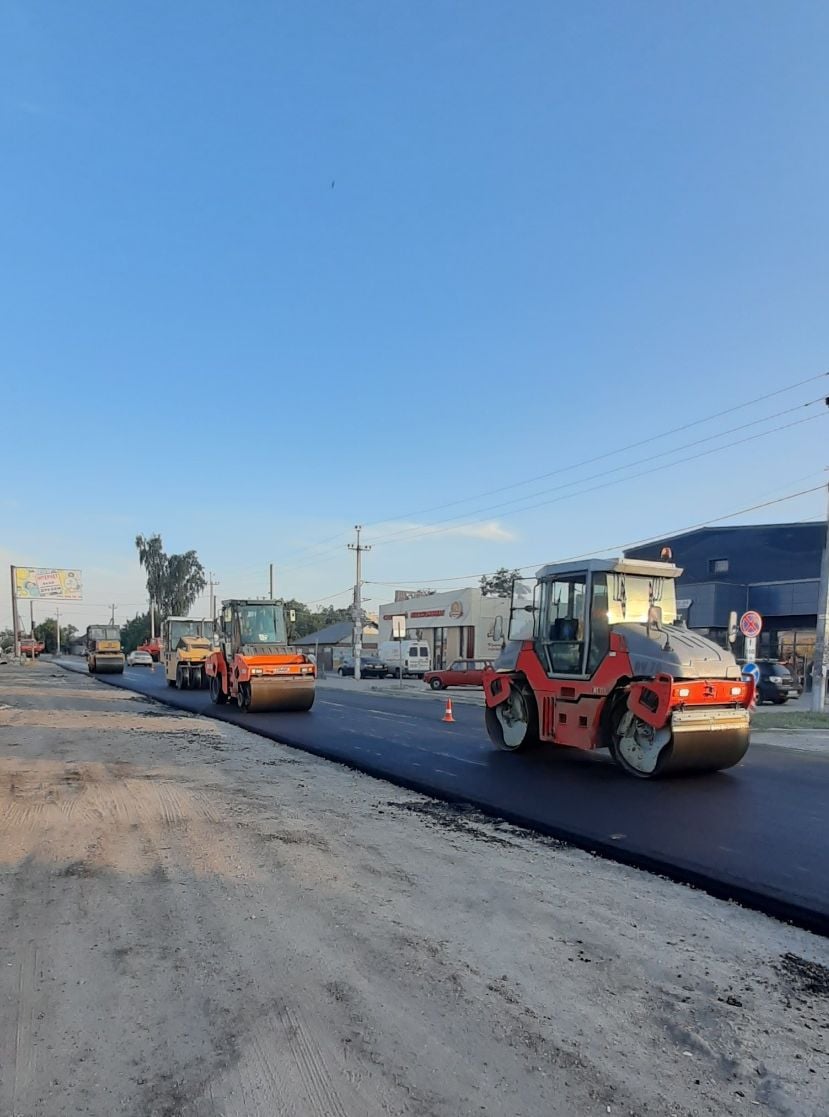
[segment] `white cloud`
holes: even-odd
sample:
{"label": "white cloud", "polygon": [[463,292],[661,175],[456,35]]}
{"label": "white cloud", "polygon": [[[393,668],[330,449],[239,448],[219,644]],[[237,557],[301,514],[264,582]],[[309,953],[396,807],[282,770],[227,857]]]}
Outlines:
{"label": "white cloud", "polygon": [[366,532],[366,541],[379,545],[387,543],[412,543],[444,538],[464,538],[497,543],[513,542],[519,537],[505,528],[496,520],[491,520],[455,525],[446,525],[411,522],[405,523],[398,522],[373,526],[370,537]]}
{"label": "white cloud", "polygon": [[496,521],[489,521],[451,527],[440,533],[496,542],[510,542],[515,540],[517,536],[504,528]]}

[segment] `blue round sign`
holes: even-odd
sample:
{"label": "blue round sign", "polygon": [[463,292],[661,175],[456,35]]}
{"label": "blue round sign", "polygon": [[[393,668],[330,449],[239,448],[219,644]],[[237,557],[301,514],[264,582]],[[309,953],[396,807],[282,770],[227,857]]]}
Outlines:
{"label": "blue round sign", "polygon": [[753,663],[744,664],[741,669],[743,676],[748,676],[754,679],[755,685],[759,684],[760,675],[760,671],[757,665]]}

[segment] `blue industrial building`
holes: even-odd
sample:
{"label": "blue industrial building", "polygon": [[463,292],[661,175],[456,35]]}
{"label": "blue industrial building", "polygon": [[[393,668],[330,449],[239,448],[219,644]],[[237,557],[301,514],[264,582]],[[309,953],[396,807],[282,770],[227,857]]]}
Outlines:
{"label": "blue industrial building", "polygon": [[[684,570],[677,587],[679,609],[688,626],[727,646],[730,612],[741,614],[748,609],[758,610],[765,622],[758,646],[759,657],[778,658],[790,664],[802,676],[814,653],[821,561],[826,538],[826,524],[821,521],[765,525],[712,527],[698,529],[626,551],[626,556],[644,559],[659,559],[663,547],[670,547],[674,562]],[[734,650],[741,653],[741,639]]]}

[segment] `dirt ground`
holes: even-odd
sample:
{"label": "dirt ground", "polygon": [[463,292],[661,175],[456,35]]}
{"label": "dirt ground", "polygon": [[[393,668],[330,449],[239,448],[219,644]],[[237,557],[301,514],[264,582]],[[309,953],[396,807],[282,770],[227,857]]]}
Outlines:
{"label": "dirt ground", "polygon": [[27,669],[0,665],[0,1113],[5,1117],[111,1117],[360,1117],[374,1115],[561,1117],[768,1113],[812,1117],[829,1113],[829,949],[825,941],[685,888],[417,796],[216,722],[202,721],[42,664]]}

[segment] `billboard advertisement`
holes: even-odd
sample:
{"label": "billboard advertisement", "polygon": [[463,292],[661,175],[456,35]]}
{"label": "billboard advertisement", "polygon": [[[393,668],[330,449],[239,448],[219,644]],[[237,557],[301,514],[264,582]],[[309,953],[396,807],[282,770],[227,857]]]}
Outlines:
{"label": "billboard advertisement", "polygon": [[15,595],[21,599],[43,599],[77,601],[82,599],[82,572],[78,570],[14,567]]}

